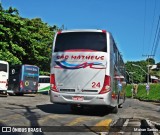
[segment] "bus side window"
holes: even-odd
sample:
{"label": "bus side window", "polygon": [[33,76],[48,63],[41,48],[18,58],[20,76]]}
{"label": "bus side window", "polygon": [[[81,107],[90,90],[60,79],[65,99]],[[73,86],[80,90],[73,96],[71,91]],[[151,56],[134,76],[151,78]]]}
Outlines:
{"label": "bus side window", "polygon": [[117,57],[117,49],[115,43],[116,42],[113,42],[113,46],[114,58],[115,63],[117,66],[117,60],[118,62]]}
{"label": "bus side window", "polygon": [[50,83],[50,78],[46,78],[45,81],[45,83]]}
{"label": "bus side window", "polygon": [[39,83],[42,83],[42,78],[39,78]]}

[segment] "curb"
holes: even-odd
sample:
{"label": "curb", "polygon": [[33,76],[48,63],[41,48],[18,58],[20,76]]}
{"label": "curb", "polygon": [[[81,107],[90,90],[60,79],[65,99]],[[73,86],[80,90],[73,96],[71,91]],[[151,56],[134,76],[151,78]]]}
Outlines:
{"label": "curb", "polygon": [[151,102],[160,103],[160,101],[152,100],[145,100],[136,98],[138,99],[138,100],[147,102]]}
{"label": "curb", "polygon": [[[136,100],[147,102],[151,102],[160,103],[160,100],[148,100],[136,98],[132,98],[134,99],[138,99]],[[127,98],[132,99],[131,97],[127,97]]]}

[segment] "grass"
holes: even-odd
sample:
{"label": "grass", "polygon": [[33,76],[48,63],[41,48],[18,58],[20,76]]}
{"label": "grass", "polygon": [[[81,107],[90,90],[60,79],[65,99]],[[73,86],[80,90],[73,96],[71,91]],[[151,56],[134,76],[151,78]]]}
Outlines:
{"label": "grass", "polygon": [[[150,84],[150,88],[149,93],[147,96],[146,85],[142,84],[141,84],[139,85],[138,86],[138,91],[136,96],[133,97],[143,100],[147,100],[160,101],[160,84]],[[132,97],[131,88],[132,90],[132,85],[127,85],[126,90],[126,97],[132,98],[130,97]]]}

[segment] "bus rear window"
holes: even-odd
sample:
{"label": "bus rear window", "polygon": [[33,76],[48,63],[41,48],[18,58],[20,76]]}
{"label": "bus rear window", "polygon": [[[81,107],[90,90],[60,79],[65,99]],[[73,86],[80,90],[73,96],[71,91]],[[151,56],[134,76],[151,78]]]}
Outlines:
{"label": "bus rear window", "polygon": [[0,64],[0,71],[7,72],[7,64]]}
{"label": "bus rear window", "polygon": [[107,52],[107,48],[106,33],[96,32],[70,32],[66,33],[62,33],[57,35],[55,46],[55,52],[62,52],[68,50],[80,49],[84,49],[98,51]]}
{"label": "bus rear window", "polygon": [[50,78],[39,78],[39,83],[50,83]]}

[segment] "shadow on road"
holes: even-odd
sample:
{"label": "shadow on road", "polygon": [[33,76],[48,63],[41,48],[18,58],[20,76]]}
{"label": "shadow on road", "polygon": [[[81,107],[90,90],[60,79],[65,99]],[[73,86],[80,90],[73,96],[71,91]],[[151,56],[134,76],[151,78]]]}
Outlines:
{"label": "shadow on road", "polygon": [[21,95],[10,95],[8,96],[19,97],[35,97],[37,95],[29,94],[24,94],[23,96]]}
{"label": "shadow on road", "polygon": [[21,135],[23,133],[17,133],[17,132],[15,133],[11,132],[13,133],[9,132],[5,132],[11,130],[6,128],[7,127],[11,128],[9,126],[1,122],[0,123],[0,127],[1,127],[0,131],[0,135]]}
{"label": "shadow on road", "polygon": [[111,110],[108,108],[102,107],[86,108],[83,109],[78,112],[74,113],[71,110],[69,105],[53,104],[45,104],[43,105],[37,105],[36,107],[42,111],[47,113],[60,114],[69,114],[73,115],[74,114],[78,115],[93,116],[104,116],[109,114],[110,112],[111,114]]}
{"label": "shadow on road", "polygon": [[[26,118],[30,123],[29,125],[31,125],[28,127],[39,128],[40,128],[40,126],[38,122],[38,119],[41,117],[37,114],[35,113],[37,112],[33,112],[31,108],[28,106],[24,105],[10,104],[11,105],[17,106],[19,108],[11,107],[6,108],[12,110],[23,108],[21,109],[25,109],[25,110],[22,115],[22,116]],[[44,133],[42,132],[38,132],[38,135],[44,135]],[[37,135],[37,133],[35,132],[33,132],[32,135]],[[14,126],[12,125],[6,125],[9,126]],[[19,126],[23,126],[21,125],[16,125]]]}

